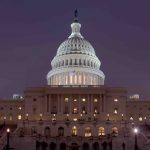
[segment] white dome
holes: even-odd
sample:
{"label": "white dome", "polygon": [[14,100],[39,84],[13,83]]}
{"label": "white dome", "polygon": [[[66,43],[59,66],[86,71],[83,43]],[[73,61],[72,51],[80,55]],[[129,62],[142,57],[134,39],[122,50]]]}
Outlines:
{"label": "white dome", "polygon": [[59,47],[57,52],[57,56],[59,56],[69,54],[82,54],[86,55],[95,56],[95,52],[93,47],[92,46],[88,41],[83,38],[77,37],[71,37],[73,38],[69,38],[62,43]]}
{"label": "white dome", "polygon": [[78,20],[75,20],[75,22],[71,24],[72,32],[68,39],[63,42],[59,47],[56,55],[53,59],[51,63],[52,69],[48,74],[47,76],[47,80],[49,85],[103,85],[104,83],[105,76],[101,70],[100,71],[100,66],[101,64],[95,53],[94,49],[90,43],[86,40],[83,37],[80,32],[81,24],[76,21]]}

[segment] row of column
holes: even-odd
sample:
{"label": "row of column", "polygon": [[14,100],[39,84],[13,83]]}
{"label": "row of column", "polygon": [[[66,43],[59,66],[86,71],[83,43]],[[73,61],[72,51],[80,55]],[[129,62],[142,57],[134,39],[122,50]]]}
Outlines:
{"label": "row of column", "polygon": [[89,73],[84,73],[72,71],[72,72],[65,73],[61,73],[56,75],[54,75],[48,79],[48,84],[51,85],[103,85],[103,79],[97,75]]}
{"label": "row of column", "polygon": [[[105,110],[105,100],[104,100],[105,98],[103,94],[100,94],[97,98],[97,102],[94,102],[94,97],[95,99],[94,95],[86,95],[86,101],[84,102],[82,101],[82,97],[84,96],[78,95],[77,96],[77,102],[75,102],[79,104],[77,106],[78,112],[79,113],[81,113],[82,110],[81,110],[83,106],[85,106],[87,113],[93,113],[94,111],[94,104],[97,108],[99,113],[100,112],[104,112]],[[52,106],[54,105],[52,101],[55,101],[56,105],[56,107],[57,113],[61,114],[62,113],[63,115],[65,108],[65,106],[68,106],[69,110],[69,114],[72,114],[74,100],[72,96],[69,96],[68,99],[69,99],[68,102],[65,102],[65,98],[64,95],[62,95],[58,94],[57,96],[56,94],[56,99],[54,100],[52,100],[51,95],[46,95],[45,98],[46,103],[45,104],[45,109],[47,113],[51,113],[52,111]]]}

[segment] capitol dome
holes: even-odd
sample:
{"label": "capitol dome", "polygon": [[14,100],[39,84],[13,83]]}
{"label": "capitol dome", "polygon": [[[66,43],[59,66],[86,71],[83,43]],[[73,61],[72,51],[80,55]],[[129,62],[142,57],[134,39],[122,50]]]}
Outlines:
{"label": "capitol dome", "polygon": [[51,63],[52,69],[47,75],[48,86],[49,85],[104,85],[104,81],[105,77],[104,73],[100,70],[101,63],[97,56],[96,57],[95,51],[92,45],[81,35],[80,31],[81,25],[78,21],[77,17],[77,13],[76,11],[74,21],[71,25],[72,32],[71,34],[59,47],[56,55],[53,59]]}

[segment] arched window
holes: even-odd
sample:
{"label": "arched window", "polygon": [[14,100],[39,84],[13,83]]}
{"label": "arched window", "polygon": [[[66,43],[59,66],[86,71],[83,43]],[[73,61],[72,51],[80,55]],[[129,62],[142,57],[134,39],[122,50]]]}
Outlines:
{"label": "arched window", "polygon": [[37,133],[36,127],[34,126],[32,126],[31,129],[31,135],[33,135]]}
{"label": "arched window", "polygon": [[68,60],[66,60],[66,65],[68,65]]}
{"label": "arched window", "polygon": [[77,59],[73,60],[75,61],[74,64],[75,65],[77,65]]}
{"label": "arched window", "polygon": [[78,109],[75,107],[74,109],[73,107],[73,112],[71,113],[76,114],[78,113]]}
{"label": "arched window", "polygon": [[86,114],[86,109],[84,105],[82,108],[82,113],[85,114]]}
{"label": "arched window", "polygon": [[84,60],[84,64],[86,67],[86,60]]}
{"label": "arched window", "polygon": [[89,150],[89,144],[88,143],[84,143],[83,146],[83,150]]}
{"label": "arched window", "polygon": [[53,142],[51,142],[49,147],[50,149],[51,150],[56,150],[56,144]]}
{"label": "arched window", "polygon": [[64,136],[64,128],[63,127],[59,127],[58,130],[58,136]]}
{"label": "arched window", "polygon": [[99,144],[100,143],[97,142],[93,143],[93,150],[99,150]]}
{"label": "arched window", "polygon": [[93,62],[91,60],[91,67],[93,67]]}
{"label": "arched window", "polygon": [[94,69],[96,65],[94,62]]}
{"label": "arched window", "polygon": [[62,62],[62,66],[64,66],[64,59]]}
{"label": "arched window", "polygon": [[94,113],[97,114],[98,114],[98,111],[97,107],[94,107]]}
{"label": "arched window", "polygon": [[70,59],[70,65],[72,65],[72,59]]}
{"label": "arched window", "polygon": [[118,128],[117,127],[113,127],[112,130],[113,137],[114,136],[118,136]]}
{"label": "arched window", "polygon": [[78,127],[74,126],[72,128],[72,136],[77,136],[77,128]]}
{"label": "arched window", "polygon": [[60,150],[66,150],[66,144],[65,143],[61,143],[60,146]]}
{"label": "arched window", "polygon": [[50,135],[50,128],[49,127],[45,127],[44,133],[46,137],[49,137]]}
{"label": "arched window", "polygon": [[90,127],[86,127],[85,130],[85,137],[90,137],[92,135],[91,132],[91,128]]}
{"label": "arched window", "polygon": [[90,65],[90,61],[88,59],[87,64],[89,67]]}
{"label": "arched window", "polygon": [[105,131],[104,127],[99,127],[98,134],[100,136],[104,136],[105,135]]}
{"label": "arched window", "polygon": [[81,63],[81,59],[79,59],[79,65],[83,64]]}

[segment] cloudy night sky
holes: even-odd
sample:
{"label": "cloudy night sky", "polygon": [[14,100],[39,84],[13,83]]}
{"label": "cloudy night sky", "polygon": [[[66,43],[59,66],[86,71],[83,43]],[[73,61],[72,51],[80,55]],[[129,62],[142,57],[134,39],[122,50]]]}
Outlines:
{"label": "cloudy night sky", "polygon": [[131,94],[139,93],[144,98],[150,100],[150,8],[149,10],[150,2],[148,1],[132,0],[124,0],[126,1],[118,0],[113,1],[93,0],[45,0],[0,0],[0,98],[5,98],[12,97],[12,93],[23,93],[25,87],[32,86],[42,86],[46,85],[46,76],[51,68],[50,62],[55,55],[58,47],[69,35],[71,31],[70,26],[74,18],[73,12],[77,7],[79,14],[79,21],[82,25],[81,32],[84,37],[92,44],[95,49],[97,55],[102,63],[101,69],[106,75],[105,85],[110,86],[120,86],[127,87]]}

